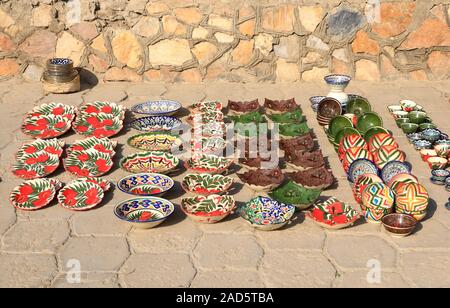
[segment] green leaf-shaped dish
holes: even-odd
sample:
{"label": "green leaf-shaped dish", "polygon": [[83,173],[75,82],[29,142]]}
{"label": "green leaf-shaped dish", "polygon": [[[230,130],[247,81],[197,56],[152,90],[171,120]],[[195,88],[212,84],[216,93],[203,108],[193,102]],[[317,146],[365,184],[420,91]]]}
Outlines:
{"label": "green leaf-shaped dish", "polygon": [[321,190],[309,189],[297,184],[293,181],[289,181],[284,185],[273,191],[269,193],[269,196],[280,202],[295,205],[298,210],[303,210],[307,208],[313,204],[319,197],[321,193]]}
{"label": "green leaf-shaped dish", "polygon": [[279,131],[281,135],[289,137],[294,137],[301,136],[307,134],[310,130],[306,122],[302,122],[304,123],[294,124],[283,124],[279,126]]}
{"label": "green leaf-shaped dish", "polygon": [[299,123],[303,122],[304,118],[303,117],[301,108],[297,108],[295,111],[282,113],[280,114],[273,114],[269,115],[269,117],[273,122],[278,123]]}
{"label": "green leaf-shaped dish", "polygon": [[237,116],[229,116],[229,117],[233,122],[238,123],[244,123],[242,124],[251,123],[262,123],[266,122],[266,117],[257,111],[253,111],[255,112],[252,112]]}

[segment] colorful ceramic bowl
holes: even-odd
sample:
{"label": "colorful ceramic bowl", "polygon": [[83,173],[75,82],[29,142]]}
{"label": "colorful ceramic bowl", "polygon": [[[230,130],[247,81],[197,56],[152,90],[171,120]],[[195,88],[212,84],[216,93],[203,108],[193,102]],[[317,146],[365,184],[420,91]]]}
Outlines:
{"label": "colorful ceramic bowl", "polygon": [[238,208],[239,214],[256,229],[266,231],[270,231],[278,229],[287,224],[295,213],[295,207],[292,205],[284,204],[270,198],[259,196],[254,198],[244,205]]}
{"label": "colorful ceramic bowl", "polygon": [[433,157],[437,157],[438,155],[436,151],[435,150],[427,149],[423,149],[419,151],[423,161],[426,162],[428,161],[428,158]]}
{"label": "colorful ceramic bowl", "polygon": [[170,116],[178,112],[182,108],[181,103],[176,101],[166,100],[159,100],[157,101],[150,101],[134,105],[131,109],[132,113],[142,114],[150,116]]}
{"label": "colorful ceramic bowl", "polygon": [[350,82],[352,78],[350,76],[338,74],[331,74],[324,77],[325,82],[329,85],[336,86],[347,86]]}
{"label": "colorful ceramic bowl", "polygon": [[223,107],[222,103],[215,101],[207,101],[203,102],[197,102],[188,107],[188,110],[192,113],[203,113],[213,111],[220,111],[224,108]]}
{"label": "colorful ceramic bowl", "polygon": [[170,153],[158,151],[152,151],[146,152],[137,153],[124,157],[120,162],[121,168],[128,172],[133,173],[158,173],[165,174],[170,172],[177,168],[179,163],[179,159]]}
{"label": "colorful ceramic bowl", "polygon": [[141,174],[130,175],[123,178],[117,183],[117,187],[123,192],[133,195],[140,196],[154,196],[163,194],[170,190],[174,185],[174,181],[169,177],[165,175],[156,173],[139,173]]}
{"label": "colorful ceramic bowl", "polygon": [[429,200],[429,196],[427,191],[425,187],[417,183],[405,183],[398,187],[396,191],[396,211],[403,213],[422,213],[427,211]]}
{"label": "colorful ceramic bowl", "polygon": [[373,112],[366,112],[357,117],[357,124],[356,126],[357,130],[364,134],[371,128],[374,127],[378,127],[376,126],[382,127],[383,123],[382,119],[377,113]]}
{"label": "colorful ceramic bowl", "polygon": [[388,233],[394,237],[402,238],[407,236],[411,234],[414,230],[417,224],[417,220],[410,216],[406,214],[393,213],[387,215],[382,218],[382,223],[385,229]]}
{"label": "colorful ceramic bowl", "polygon": [[392,113],[396,111],[402,111],[403,109],[401,105],[390,105],[387,107],[390,113]]}
{"label": "colorful ceramic bowl", "polygon": [[123,120],[125,116],[125,108],[121,105],[117,105],[116,103],[103,101],[96,101],[94,102],[84,103],[80,108],[80,112],[77,116],[86,116],[84,117],[92,116],[109,115],[109,116]]}
{"label": "colorful ceramic bowl", "polygon": [[418,151],[425,149],[431,149],[432,147],[432,143],[426,140],[417,140],[413,142],[413,144],[414,148]]}
{"label": "colorful ceramic bowl", "polygon": [[62,183],[56,180],[50,179],[33,179],[25,182],[16,187],[11,191],[9,199],[11,204],[17,209],[22,210],[28,211],[32,211],[40,209],[45,207],[49,205],[54,198],[57,191],[62,187]]}
{"label": "colorful ceramic bowl", "polygon": [[369,184],[376,183],[382,183],[382,179],[378,176],[375,174],[365,174],[358,177],[355,182],[352,191],[353,189],[353,194],[356,202],[360,204],[361,206],[362,202],[362,194],[364,190]]}
{"label": "colorful ceramic bowl", "polygon": [[387,163],[381,171],[381,177],[384,183],[388,184],[391,180],[394,177],[398,174],[407,174],[411,173],[411,165],[404,162],[398,161],[392,161]]}
{"label": "colorful ceramic bowl", "polygon": [[20,178],[25,179],[31,179],[42,178],[47,176],[54,172],[58,167],[60,163],[60,157],[56,154],[50,154],[45,151],[40,151],[30,154],[25,154],[17,157],[11,168],[14,175]]}
{"label": "colorful ceramic bowl", "polygon": [[371,152],[375,152],[376,151],[383,146],[394,146],[399,147],[393,136],[388,133],[378,133],[374,135],[373,135],[368,141],[369,148]]}
{"label": "colorful ceramic bowl", "polygon": [[84,177],[98,177],[103,175],[110,171],[113,165],[112,156],[107,153],[100,152],[94,149],[88,149],[90,150],[78,151],[71,151],[68,155],[63,161],[64,167],[67,171],[77,176]]}
{"label": "colorful ceramic bowl", "polygon": [[181,139],[176,135],[168,133],[158,132],[151,132],[149,133],[139,134],[129,138],[127,141],[128,145],[136,149],[144,151],[171,151],[179,148],[182,144]]}
{"label": "colorful ceramic bowl", "polygon": [[371,106],[368,100],[365,98],[358,95],[349,95],[349,101],[348,101],[346,109],[347,113],[352,113],[358,116],[366,112],[370,112],[371,110]]}
{"label": "colorful ceramic bowl", "polygon": [[232,177],[225,176],[218,174],[214,175],[206,174],[187,174],[183,179],[181,184],[183,188],[186,192],[191,193],[202,195],[207,195],[216,194],[220,195],[228,191],[234,182]]}
{"label": "colorful ceramic bowl", "polygon": [[411,133],[406,135],[409,142],[412,144],[416,141],[421,140],[422,140],[422,135],[419,133]]}
{"label": "colorful ceramic bowl", "polygon": [[397,146],[390,145],[388,146],[383,146],[381,147],[373,154],[374,162],[377,166],[379,169],[383,169],[386,164],[392,161],[397,161],[404,162],[406,158],[406,154],[402,151],[397,148]]}
{"label": "colorful ceramic bowl", "polygon": [[405,183],[418,183],[418,179],[414,175],[406,173],[400,173],[391,178],[391,180],[386,184],[395,192],[399,186]]}
{"label": "colorful ceramic bowl", "polygon": [[438,157],[429,157],[427,161],[431,169],[445,169],[447,165],[448,161],[446,158]]}
{"label": "colorful ceramic bowl", "polygon": [[200,155],[200,156],[192,158],[185,162],[185,168],[191,172],[197,173],[218,174],[225,172],[232,164],[233,162],[232,160],[221,157],[214,155]]}
{"label": "colorful ceramic bowl", "polygon": [[419,130],[422,131],[423,131],[427,129],[436,129],[437,127],[438,126],[432,123],[422,123],[420,124],[419,125]]}
{"label": "colorful ceramic bowl", "polygon": [[153,228],[162,223],[171,215],[172,215],[175,209],[174,205],[170,201],[157,197],[137,197],[118,203],[114,210],[116,217],[122,220],[129,223],[136,228],[147,229]]}
{"label": "colorful ceramic bowl", "polygon": [[364,138],[368,143],[375,135],[380,134],[385,134],[392,135],[388,130],[380,126],[374,126],[376,127],[372,127],[365,132],[364,134]]}
{"label": "colorful ceramic bowl", "polygon": [[104,192],[101,186],[94,182],[82,180],[74,180],[59,191],[58,196],[58,203],[63,207],[70,210],[77,211],[85,211],[93,208],[100,204],[104,196]]}
{"label": "colorful ceramic bowl", "polygon": [[[334,139],[335,143],[339,144],[339,146],[341,142],[344,138],[344,137],[352,135],[361,136],[361,135],[355,128],[345,127],[343,129],[339,130],[339,132],[335,135]],[[354,146],[349,146],[352,147]]]}
{"label": "colorful ceramic bowl", "polygon": [[438,156],[444,157],[445,158],[449,156],[450,152],[450,141],[448,140],[443,140],[440,142],[436,142],[434,148]]}
{"label": "colorful ceramic bowl", "polygon": [[439,130],[435,129],[427,129],[421,132],[422,138],[432,143],[432,144],[440,139],[441,133]]}
{"label": "colorful ceramic bowl", "polygon": [[417,105],[418,104],[411,100],[401,100],[400,103],[401,106],[404,111],[409,112],[413,111],[414,109]]}
{"label": "colorful ceramic bowl", "polygon": [[364,139],[363,137],[358,134],[350,134],[345,136],[344,136],[339,143],[339,147],[338,152],[340,159],[343,160],[345,156],[345,153],[348,149],[358,147],[365,148],[363,149],[369,150],[368,144],[367,143]]}
{"label": "colorful ceramic bowl", "polygon": [[360,214],[351,207],[343,202],[340,201],[333,197],[321,203],[315,204],[311,212],[307,212],[306,216],[322,227],[328,229],[332,229],[336,230],[345,228],[351,226],[355,221],[359,219]]}
{"label": "colorful ceramic bowl", "polygon": [[351,183],[355,183],[355,182],[361,175],[368,174],[373,174],[377,175],[378,173],[378,169],[370,160],[366,159],[356,159],[358,160],[353,161],[348,170],[348,179]]}
{"label": "colorful ceramic bowl", "polygon": [[114,156],[115,152],[114,151],[117,145],[117,141],[113,141],[108,138],[91,137],[81,140],[77,140],[71,145],[66,149],[67,154],[76,151],[82,152],[84,151],[93,150],[110,155],[110,156]]}
{"label": "colorful ceramic bowl", "polygon": [[130,123],[131,127],[137,130],[146,132],[167,131],[176,130],[180,128],[182,124],[182,121],[175,117],[169,116],[149,116],[147,117],[137,118]]}
{"label": "colorful ceramic bowl", "polygon": [[218,155],[223,154],[223,150],[227,147],[227,143],[223,137],[199,137],[194,136],[191,141],[191,150],[193,155],[198,154],[214,154]]}
{"label": "colorful ceramic bowl", "polygon": [[410,122],[409,118],[399,118],[395,120],[398,127],[399,128],[401,128],[401,125],[405,123],[410,123]]}
{"label": "colorful ceramic bowl", "polygon": [[435,181],[441,181],[444,185],[446,180],[449,176],[450,178],[450,172],[449,170],[441,169],[436,169],[431,171],[432,177]]}
{"label": "colorful ceramic bowl", "polygon": [[53,139],[46,139],[48,140],[37,139],[31,142],[26,143],[22,145],[16,153],[15,158],[20,161],[23,156],[26,155],[39,153],[42,154],[46,154],[44,153],[60,156],[62,155],[65,142],[59,140],[55,138]]}
{"label": "colorful ceramic bowl", "polygon": [[394,118],[397,119],[403,118],[407,118],[409,119],[408,117],[409,113],[405,111],[394,111],[393,114]]}
{"label": "colorful ceramic bowl", "polygon": [[66,133],[70,128],[72,123],[73,115],[57,115],[51,114],[47,115],[33,116],[33,113],[26,116],[21,127],[21,129],[24,134],[34,138],[47,139],[58,137]]}
{"label": "colorful ceramic bowl", "polygon": [[235,201],[233,197],[226,195],[222,196],[213,194],[208,196],[198,196],[187,198],[183,198],[181,202],[181,208],[184,213],[191,219],[197,222],[204,223],[217,223],[225,218],[234,210],[235,206]]}
{"label": "colorful ceramic bowl", "polygon": [[372,183],[367,186],[364,190],[362,194],[362,199],[363,205],[365,209],[365,217],[368,222],[375,223],[381,223],[381,219],[386,215],[392,212],[394,204],[395,197],[393,192],[388,186],[383,183]]}

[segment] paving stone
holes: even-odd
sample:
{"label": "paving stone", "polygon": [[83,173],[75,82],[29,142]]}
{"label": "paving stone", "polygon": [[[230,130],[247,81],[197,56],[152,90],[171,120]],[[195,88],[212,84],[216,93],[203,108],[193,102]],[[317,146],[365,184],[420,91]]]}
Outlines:
{"label": "paving stone", "polygon": [[121,270],[120,279],[126,287],[152,287],[161,288],[188,287],[196,272],[190,260],[188,255],[182,254],[174,254],[142,254],[132,255],[126,262]]}
{"label": "paving stone", "polygon": [[74,213],[58,205],[55,199],[50,205],[51,206],[33,212],[25,211],[17,211],[17,216],[19,220],[39,221],[68,220]]}
{"label": "paving stone", "polygon": [[335,261],[341,268],[365,268],[370,260],[377,260],[380,262],[383,269],[393,268],[396,267],[397,257],[396,250],[383,239],[376,236],[357,236],[347,235],[343,236],[336,234],[329,234],[326,246],[326,251]]}
{"label": "paving stone", "polygon": [[332,265],[322,254],[315,252],[308,252],[300,253],[292,251],[285,252],[273,251],[268,251],[264,256],[261,267],[261,274],[267,287],[279,287],[299,288],[304,287],[308,288],[315,287],[331,287],[336,275],[336,271]]}
{"label": "paving stone", "polygon": [[213,269],[217,270],[222,269],[255,269],[264,253],[253,237],[249,235],[244,235],[232,234],[228,235],[216,234],[205,234],[198,244],[194,253],[195,257],[198,261],[200,269]]}
{"label": "paving stone", "polygon": [[403,274],[406,278],[411,280],[417,287],[427,288],[446,287],[450,284],[450,277],[449,273],[450,261],[448,251],[442,252],[422,251],[424,252],[413,252],[401,254],[400,261],[400,267]]}
{"label": "paving stone", "polygon": [[[4,234],[16,221],[16,215],[14,207],[12,207],[9,203],[5,202],[0,205],[0,236]],[[1,194],[4,196],[9,196],[9,192],[6,194]],[[1,184],[4,185],[4,183]]]}
{"label": "paving stone", "polygon": [[368,271],[358,271],[354,272],[346,272],[341,275],[337,280],[336,287],[341,288],[402,288],[406,288],[411,287],[403,278],[399,273],[391,272],[381,272],[379,277],[380,281],[375,280],[372,276],[367,277],[368,275]]}
{"label": "paving stone", "polygon": [[71,238],[61,249],[60,253],[61,265],[66,265],[69,260],[79,260],[81,267],[81,271],[117,271],[129,255],[129,250],[125,239],[112,237],[84,237],[82,238]]}
{"label": "paving stone", "polygon": [[69,274],[62,274],[58,276],[52,284],[52,288],[118,288],[119,286],[118,278],[116,274],[108,273],[80,273],[80,282],[72,282],[73,276],[66,276]]}
{"label": "paving stone", "polygon": [[90,102],[88,101],[93,101],[97,100],[104,101],[119,102],[126,99],[127,95],[124,89],[127,86],[122,84],[122,85],[115,83],[109,83],[98,86],[85,95],[84,96],[85,101]]}
{"label": "paving stone", "polygon": [[152,83],[150,84],[138,84],[132,85],[126,89],[128,96],[133,97],[141,97],[155,96],[159,96],[166,92],[167,90],[166,86],[162,83]]}
{"label": "paving stone", "polygon": [[190,287],[195,288],[263,288],[264,284],[259,276],[257,271],[209,271],[207,272],[198,272],[191,284]]}
{"label": "paving stone", "polygon": [[51,255],[25,255],[3,254],[0,257],[0,269],[2,273],[0,277],[0,287],[5,288],[32,288],[49,286],[53,278],[57,272],[57,266],[55,257]]}
{"label": "paving stone", "polygon": [[35,221],[31,222],[19,221],[4,236],[3,241],[2,250],[10,252],[33,252],[52,253],[69,238],[69,228],[67,222],[61,221]]}
{"label": "paving stone", "polygon": [[74,233],[79,236],[87,235],[98,236],[107,236],[111,235],[116,236],[125,236],[131,227],[130,225],[125,223],[121,221],[114,215],[113,215],[111,207],[102,207],[97,209],[96,209],[85,212],[75,213],[71,219],[72,224]]}

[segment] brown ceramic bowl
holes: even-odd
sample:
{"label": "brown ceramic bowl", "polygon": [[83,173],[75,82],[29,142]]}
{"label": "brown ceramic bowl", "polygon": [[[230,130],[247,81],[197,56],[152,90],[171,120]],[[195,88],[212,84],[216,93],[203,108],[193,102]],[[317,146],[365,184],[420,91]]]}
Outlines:
{"label": "brown ceramic bowl", "polygon": [[387,215],[382,218],[382,222],[385,229],[388,233],[394,237],[404,237],[410,235],[414,230],[417,224],[417,220],[410,215],[397,213]]}
{"label": "brown ceramic bowl", "polygon": [[320,101],[320,102],[318,106],[318,113],[317,111],[318,116],[323,117],[330,118],[330,119],[334,118],[334,117],[342,114],[342,108],[341,103],[337,100],[333,98],[328,97]]}

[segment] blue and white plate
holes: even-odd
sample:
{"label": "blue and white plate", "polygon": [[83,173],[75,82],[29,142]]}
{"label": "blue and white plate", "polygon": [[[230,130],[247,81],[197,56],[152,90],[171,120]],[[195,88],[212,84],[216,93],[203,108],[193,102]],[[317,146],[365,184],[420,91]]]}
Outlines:
{"label": "blue and white plate", "polygon": [[390,182],[393,177],[399,174],[410,174],[412,169],[410,165],[406,163],[398,161],[391,161],[385,165],[381,171],[381,177],[384,182],[386,184]]}
{"label": "blue and white plate", "polygon": [[181,128],[182,121],[175,117],[169,116],[150,116],[148,117],[144,117],[133,120],[130,124],[131,127],[137,130],[146,132],[163,131],[168,131]]}
{"label": "blue and white plate", "polygon": [[131,108],[131,111],[138,114],[143,114],[151,116],[162,115],[173,115],[181,109],[181,103],[177,101],[165,100],[159,100],[157,101],[150,101],[142,103],[135,105]]}
{"label": "blue and white plate", "polygon": [[370,161],[366,159],[356,159],[350,166],[348,170],[348,179],[351,183],[355,183],[359,176],[367,174],[373,174],[378,175],[378,169],[375,164],[374,164]]}
{"label": "blue and white plate", "polygon": [[118,182],[117,186],[121,191],[132,195],[141,196],[145,196],[160,195],[170,190],[174,185],[174,181],[169,177],[165,175],[156,173],[141,173],[127,176],[123,178]]}

